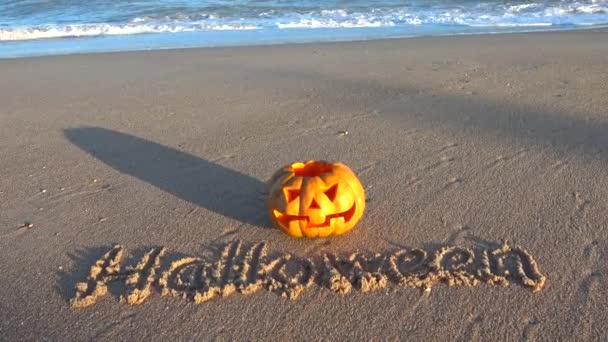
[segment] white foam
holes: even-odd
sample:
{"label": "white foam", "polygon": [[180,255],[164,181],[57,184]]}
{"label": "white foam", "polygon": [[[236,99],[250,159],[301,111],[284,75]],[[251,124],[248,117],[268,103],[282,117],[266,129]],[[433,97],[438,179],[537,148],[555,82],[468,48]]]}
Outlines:
{"label": "white foam", "polygon": [[254,30],[260,28],[254,25],[232,24],[190,24],[186,25],[166,24],[133,24],[115,25],[102,23],[102,24],[65,25],[61,26],[50,26],[26,27],[6,29],[0,29],[0,41],[13,41],[69,37],[86,37],[108,35],[124,35],[150,33],[170,33],[209,30]]}
{"label": "white foam", "polygon": [[606,5],[602,6],[599,4],[594,4],[592,5],[585,5],[576,7],[575,10],[578,12],[590,14],[603,14],[608,13],[608,7],[606,7]]}
{"label": "white foam", "polygon": [[243,11],[232,8],[222,15],[211,11],[196,10],[189,12],[180,11],[148,12],[145,16],[141,13],[130,16],[126,14],[121,23],[100,23],[53,25],[37,25],[14,27],[0,27],[0,41],[13,41],[68,37],[84,37],[110,35],[128,35],[150,33],[232,30],[279,29],[305,29],[328,28],[340,29],[359,28],[401,27],[426,25],[430,27],[437,26],[489,27],[545,27],[557,25],[599,25],[608,23],[608,0],[593,0],[592,1],[544,2],[540,1],[513,5],[498,3],[483,3],[469,6],[447,5],[440,7],[429,6],[425,7],[407,6],[388,8],[363,8],[351,9],[345,8],[306,10],[291,9],[287,11],[280,8],[255,11],[254,7]]}
{"label": "white foam", "polygon": [[312,18],[310,19],[301,19],[298,21],[282,23],[277,23],[276,25],[279,29],[300,28],[368,28],[387,27],[396,26],[392,21],[375,21],[362,18],[340,21],[331,19],[321,20]]}
{"label": "white foam", "polygon": [[529,3],[531,4],[513,5],[509,7],[508,6],[507,13],[519,13],[530,9],[537,8],[541,7],[543,5],[536,3]]}

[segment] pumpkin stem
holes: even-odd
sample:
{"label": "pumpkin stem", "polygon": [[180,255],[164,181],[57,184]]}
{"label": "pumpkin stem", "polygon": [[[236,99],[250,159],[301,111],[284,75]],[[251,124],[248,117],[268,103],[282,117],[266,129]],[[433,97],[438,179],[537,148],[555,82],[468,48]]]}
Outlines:
{"label": "pumpkin stem", "polygon": [[332,164],[320,161],[309,161],[305,163],[296,163],[292,164],[292,168],[295,176],[310,177],[314,177],[319,176],[324,173],[331,172],[332,168]]}

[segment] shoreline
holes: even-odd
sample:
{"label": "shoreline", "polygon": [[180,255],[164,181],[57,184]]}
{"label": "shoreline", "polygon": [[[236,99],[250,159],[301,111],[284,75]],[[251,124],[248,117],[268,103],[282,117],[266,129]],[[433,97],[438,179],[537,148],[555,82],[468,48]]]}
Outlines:
{"label": "shoreline", "polygon": [[[0,53],[0,60],[10,60],[14,59],[82,55],[161,51],[166,51],[200,49],[245,48],[257,48],[283,46],[325,44],[355,43],[381,41],[395,41],[422,38],[443,38],[469,36],[484,36],[530,34],[558,33],[563,32],[595,31],[608,32],[608,24],[604,25],[600,25],[562,28],[524,28],[518,29],[517,27],[509,28],[503,28],[503,31],[451,33],[441,34],[422,34],[407,36],[360,38],[347,39],[311,41],[307,40],[290,42],[278,40],[278,38],[260,43],[253,42],[249,43],[243,41],[234,43],[225,43],[217,42],[216,45],[195,45],[183,47],[165,47],[159,46],[150,48],[142,46],[142,47],[125,50],[108,47],[108,50],[90,51],[72,51],[51,53],[35,52],[26,55],[8,56],[4,56]],[[4,42],[8,45],[15,45],[26,44],[34,45],[38,43],[43,44],[63,43],[70,44],[76,44],[75,40],[81,40],[93,42],[97,39],[135,39],[142,36],[168,35],[164,33],[158,34],[119,35],[115,36],[111,35],[104,36],[61,38],[56,38],[36,40],[12,41],[0,42],[0,47]]]}

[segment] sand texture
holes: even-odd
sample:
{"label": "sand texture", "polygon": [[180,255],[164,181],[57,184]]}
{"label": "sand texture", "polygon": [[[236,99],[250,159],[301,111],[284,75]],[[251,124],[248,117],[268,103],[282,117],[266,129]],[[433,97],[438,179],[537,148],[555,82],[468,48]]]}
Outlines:
{"label": "sand texture", "polygon": [[[252,340],[603,341],[608,339],[608,216],[608,32],[599,29],[565,32],[425,38],[343,43],[157,51],[0,60],[0,340],[135,340]],[[265,208],[265,182],[282,164],[311,159],[343,161],[357,173],[367,193],[366,211],[358,226],[343,236],[326,239],[295,239],[272,227]]]}

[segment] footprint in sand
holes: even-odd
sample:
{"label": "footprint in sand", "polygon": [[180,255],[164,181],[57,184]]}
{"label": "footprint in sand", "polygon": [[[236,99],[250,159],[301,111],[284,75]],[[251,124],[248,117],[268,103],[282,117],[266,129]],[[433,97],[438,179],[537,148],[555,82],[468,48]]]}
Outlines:
{"label": "footprint in sand", "polygon": [[569,162],[560,160],[556,162],[550,167],[552,168],[555,175],[559,174],[562,171],[568,167],[568,163]]}
{"label": "footprint in sand", "polygon": [[[445,242],[446,245],[455,245],[462,243],[466,236],[471,232],[471,228],[469,226],[465,225],[457,225],[454,227],[454,231]],[[442,218],[442,223],[444,227],[447,227],[448,223],[448,222],[443,219]]]}
{"label": "footprint in sand", "polygon": [[108,339],[112,334],[118,333],[122,330],[127,326],[131,325],[131,324],[136,316],[136,314],[132,313],[120,313],[119,318],[104,322],[99,323],[100,327],[96,329],[93,340]]}
{"label": "footprint in sand", "polygon": [[581,232],[585,229],[590,228],[590,224],[587,219],[587,213],[590,201],[583,198],[581,194],[577,192],[573,192],[570,196],[574,198],[574,206],[571,214],[567,221],[567,225],[569,229],[574,229]]}
{"label": "footprint in sand", "polygon": [[369,163],[357,170],[357,174],[359,174],[359,175],[373,170],[380,162],[381,161],[374,161],[370,163]]}
{"label": "footprint in sand", "polygon": [[510,156],[500,155],[499,155],[491,162],[485,166],[486,171],[487,170],[491,170],[505,164],[506,162],[515,160],[525,156],[528,152],[529,150],[526,148],[522,148]]}
{"label": "footprint in sand", "polygon": [[[602,266],[603,262],[600,252],[600,242],[593,240],[583,250],[583,255],[586,265],[583,271],[585,275],[581,281],[572,304],[570,312],[575,319],[576,324],[573,330],[573,339],[580,340],[595,340],[593,332],[600,332],[603,328],[595,328],[597,325],[595,321],[596,317],[592,309],[598,305],[598,301],[604,294],[600,293],[601,287],[600,283],[604,282],[604,278],[599,270]],[[603,326],[602,322],[597,323]]]}
{"label": "footprint in sand", "polygon": [[222,154],[222,155],[216,158],[210,160],[211,162],[218,163],[226,161],[232,159],[236,156],[236,154],[226,153],[227,154]]}
{"label": "footprint in sand", "polygon": [[577,292],[575,300],[571,310],[572,317],[576,317],[577,322],[573,332],[573,339],[589,341],[594,339],[592,336],[592,328],[594,325],[594,315],[591,308],[594,307],[597,300],[598,293],[598,289],[601,277],[600,273],[593,272],[584,278],[581,283]]}
{"label": "footprint in sand", "polygon": [[481,341],[480,337],[481,335],[481,325],[483,321],[482,317],[478,315],[471,316],[463,334],[463,338],[462,341],[467,341],[474,342]]}
{"label": "footprint in sand", "polygon": [[442,156],[439,161],[438,161],[427,166],[420,168],[425,172],[429,173],[454,161],[455,159],[454,157]]}
{"label": "footprint in sand", "polygon": [[444,189],[455,187],[461,184],[464,181],[460,178],[456,177],[453,177],[448,180],[448,182],[444,185]]}
{"label": "footprint in sand", "polygon": [[443,153],[449,150],[451,150],[459,146],[457,143],[450,143],[446,145],[439,150],[439,153]]}
{"label": "footprint in sand", "polygon": [[[439,160],[426,166],[422,166],[418,168],[420,175],[411,175],[406,179],[405,184],[405,188],[409,189],[417,186],[425,180],[429,178],[433,175],[440,169],[452,163],[455,159],[454,157],[442,156]],[[445,185],[444,188],[450,187],[459,183],[459,179],[453,179],[454,182]]]}
{"label": "footprint in sand", "polygon": [[540,327],[540,321],[534,320],[525,320],[524,323],[525,324],[520,341],[521,342],[532,342],[537,340],[537,337],[538,331]]}

